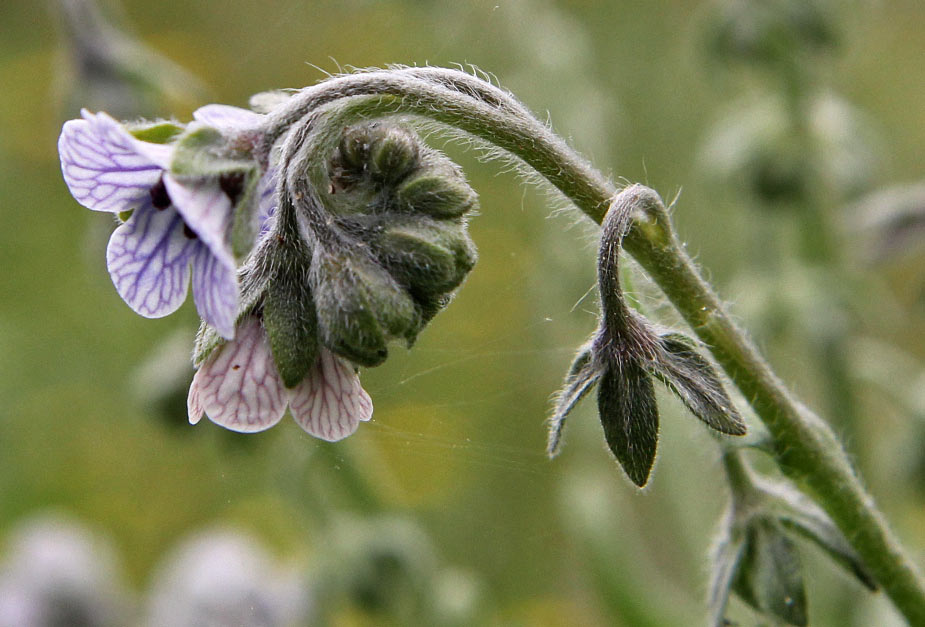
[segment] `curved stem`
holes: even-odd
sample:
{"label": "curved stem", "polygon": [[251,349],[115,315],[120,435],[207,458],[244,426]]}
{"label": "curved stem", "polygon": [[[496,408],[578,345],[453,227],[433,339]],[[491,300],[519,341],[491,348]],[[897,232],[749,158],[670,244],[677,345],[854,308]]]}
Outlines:
{"label": "curved stem", "polygon": [[[912,624],[925,624],[925,584],[855,473],[834,433],[820,418],[794,398],[772,371],[744,332],[733,321],[675,237],[663,204],[641,206],[622,245],[647,271],[711,351],[772,434],[774,455],[783,471],[791,478],[804,481],[820,504],[834,520],[898,608]],[[262,159],[268,158],[270,147],[292,126],[283,146],[283,162],[290,166],[289,187],[298,194],[309,190],[295,186],[299,170],[317,173],[327,152],[306,137],[312,130],[296,123],[329,102],[337,123],[327,120],[312,138],[330,150],[338,128],[361,119],[400,114],[420,116],[463,131],[511,153],[542,175],[588,216],[600,224],[616,188],[503,90],[460,72],[424,68],[374,72],[339,77],[299,92],[286,106],[267,120]],[[294,169],[288,160],[297,156]]]}

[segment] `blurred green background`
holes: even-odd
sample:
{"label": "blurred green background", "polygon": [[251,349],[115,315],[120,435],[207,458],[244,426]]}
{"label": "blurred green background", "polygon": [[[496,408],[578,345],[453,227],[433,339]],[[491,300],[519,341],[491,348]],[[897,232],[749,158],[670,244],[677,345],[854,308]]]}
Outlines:
{"label": "blurred green background", "polygon": [[[561,457],[546,460],[544,417],[574,351],[595,326],[595,230],[546,190],[526,186],[514,174],[434,135],[431,142],[462,163],[482,201],[470,227],[481,259],[451,307],[437,318],[410,352],[396,346],[385,365],[361,374],[375,405],[374,419],[346,441],[334,445],[313,440],[289,420],[264,433],[239,436],[206,421],[194,427],[185,424],[185,391],[193,372],[187,358],[197,323],[192,302],[166,320],[142,320],[119,299],[105,270],[105,243],[112,224],[75,203],[61,180],[55,145],[62,121],[78,116],[81,92],[54,2],[7,0],[0,5],[0,539],[28,517],[49,510],[65,512],[113,540],[127,587],[141,599],[161,558],[191,532],[221,523],[252,532],[280,562],[311,573],[318,591],[350,562],[331,557],[339,528],[351,545],[349,518],[375,525],[385,515],[416,527],[433,549],[430,558],[396,547],[397,554],[423,572],[420,593],[376,580],[386,598],[425,597],[438,606],[428,614],[371,601],[349,586],[320,593],[326,621],[342,625],[431,622],[503,625],[690,625],[704,620],[710,542],[727,496],[713,439],[673,399],[661,393],[662,433],[654,477],[642,494],[630,486],[606,451],[591,402],[572,417]],[[816,307],[818,283],[798,259],[784,264],[800,226],[793,209],[762,208],[740,179],[716,176],[708,148],[714,127],[774,85],[765,72],[721,61],[707,50],[717,4],[697,1],[503,0],[488,2],[387,1],[126,0],[100,4],[115,23],[203,81],[200,88],[186,82],[146,114],[184,119],[206,101],[245,106],[252,92],[309,85],[342,68],[399,64],[475,65],[493,75],[614,179],[646,182],[669,200],[684,188],[673,214],[689,249],[789,384],[834,424],[901,538],[920,559],[925,545],[924,427],[921,413],[925,324],[921,254],[867,264],[853,198],[824,189],[847,280],[838,288],[851,313]],[[845,3],[832,15],[837,44],[813,59],[810,82],[852,104],[872,137],[868,190],[922,180],[925,162],[925,4],[914,0]],[[867,594],[810,548],[804,552],[813,625],[862,625],[896,622],[887,600]],[[852,374],[851,422],[833,408],[813,331],[837,324],[847,338]],[[648,312],[673,317],[642,281],[636,287]],[[902,383],[912,400],[876,385],[878,378]],[[744,625],[755,619],[735,601],[732,610]]]}

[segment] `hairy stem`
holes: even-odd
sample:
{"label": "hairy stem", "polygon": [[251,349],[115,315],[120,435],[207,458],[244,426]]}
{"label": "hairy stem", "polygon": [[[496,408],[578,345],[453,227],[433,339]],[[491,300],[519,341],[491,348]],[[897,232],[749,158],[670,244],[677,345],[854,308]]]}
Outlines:
{"label": "hairy stem", "polygon": [[[717,295],[702,277],[674,235],[664,205],[651,202],[652,192],[638,185],[639,209],[622,245],[642,265],[708,347],[767,427],[773,439],[772,450],[782,470],[793,479],[803,481],[842,531],[910,624],[925,624],[925,584],[853,470],[839,442],[826,423],[795,399],[771,370],[747,336],[725,312]],[[594,221],[601,224],[616,188],[506,92],[465,73],[421,67],[362,73],[339,77],[299,92],[265,123],[266,140],[257,151],[265,162],[278,138],[284,137],[282,162],[288,165],[281,191],[300,193],[311,191],[296,183],[307,168],[312,178],[319,176],[324,157],[333,148],[339,128],[364,119],[400,114],[420,116],[466,132],[490,145],[504,149],[537,171]],[[334,118],[318,115],[322,107]]]}

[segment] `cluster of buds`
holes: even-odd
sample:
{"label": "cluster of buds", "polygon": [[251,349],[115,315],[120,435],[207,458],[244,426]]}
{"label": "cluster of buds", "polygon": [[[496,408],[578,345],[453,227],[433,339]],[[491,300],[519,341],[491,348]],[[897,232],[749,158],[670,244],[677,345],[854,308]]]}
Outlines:
{"label": "cluster of buds", "polygon": [[327,159],[326,186],[313,185],[310,194],[294,193],[283,185],[287,164],[263,163],[255,156],[267,115],[217,104],[197,109],[192,122],[119,123],[103,112],[65,123],[59,142],[63,175],[74,197],[86,207],[115,214],[120,224],[110,239],[107,254],[109,272],[120,295],[138,314],[156,319],[178,310],[192,281],[195,304],[203,321],[194,350],[196,372],[188,397],[189,418],[194,424],[204,415],[230,429],[245,432],[261,431],[279,422],[287,408],[306,432],[329,441],[343,438],[371,417],[372,405],[357,376],[357,368],[380,365],[386,358],[390,341],[401,340],[410,345],[432,317],[447,304],[476,261],[476,251],[467,233],[467,215],[477,207],[477,198],[458,167],[404,125],[390,122],[366,123],[344,129],[340,144]]}

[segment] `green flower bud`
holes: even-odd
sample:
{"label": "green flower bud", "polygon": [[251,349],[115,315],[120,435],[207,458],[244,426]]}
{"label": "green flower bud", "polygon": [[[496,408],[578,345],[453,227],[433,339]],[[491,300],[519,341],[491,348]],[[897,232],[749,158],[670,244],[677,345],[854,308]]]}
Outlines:
{"label": "green flower bud", "polygon": [[388,355],[387,344],[391,339],[402,338],[409,342],[414,340],[421,327],[421,317],[410,295],[373,259],[361,251],[350,253],[343,251],[316,251],[311,278],[318,322],[318,330],[322,343],[338,354],[360,365],[370,367],[381,364]]}
{"label": "green flower bud", "polygon": [[424,214],[439,219],[457,218],[475,209],[477,205],[477,197],[474,191],[466,182],[457,166],[441,155],[439,160],[435,160],[430,166],[422,169],[399,186],[395,194],[398,211]]}
{"label": "green flower bud", "polygon": [[440,295],[458,287],[474,265],[477,257],[474,246],[461,224],[420,219],[408,220],[387,226],[374,243],[377,256],[395,279],[415,295]]}
{"label": "green flower bud", "polygon": [[369,147],[369,163],[371,174],[376,181],[383,185],[397,184],[419,166],[420,160],[419,138],[409,129],[397,126],[382,126],[377,128]]}

